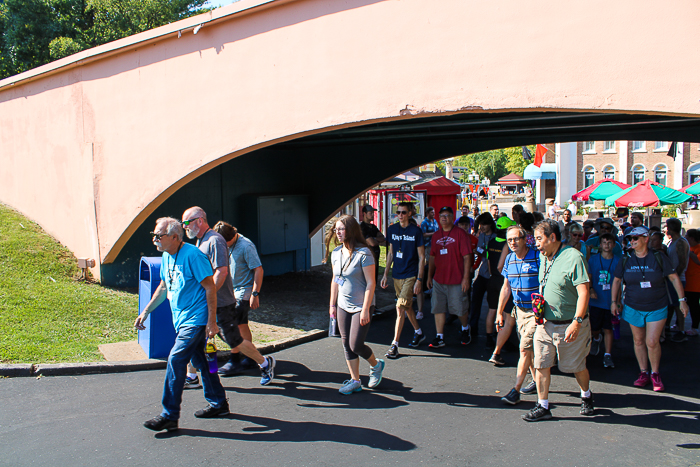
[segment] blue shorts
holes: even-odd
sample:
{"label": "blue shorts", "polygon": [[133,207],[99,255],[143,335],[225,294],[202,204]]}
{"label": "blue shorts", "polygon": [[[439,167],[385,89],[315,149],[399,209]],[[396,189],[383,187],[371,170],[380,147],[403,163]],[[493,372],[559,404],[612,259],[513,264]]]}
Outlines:
{"label": "blue shorts", "polygon": [[631,325],[641,328],[645,327],[647,323],[660,321],[667,319],[668,306],[661,309],[652,311],[640,311],[625,305],[623,308],[621,317]]}

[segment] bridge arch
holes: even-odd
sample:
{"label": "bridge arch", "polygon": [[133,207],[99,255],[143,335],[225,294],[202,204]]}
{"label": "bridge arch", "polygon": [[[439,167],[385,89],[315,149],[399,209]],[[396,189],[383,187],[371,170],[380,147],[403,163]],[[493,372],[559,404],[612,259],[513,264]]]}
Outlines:
{"label": "bridge arch", "polygon": [[[353,177],[351,187],[334,180],[330,197],[317,187],[310,199],[310,229],[353,195],[401,170],[444,156],[523,144],[599,139],[696,141],[700,103],[690,92],[700,71],[700,63],[687,59],[700,34],[696,26],[697,3],[691,0],[674,2],[674,28],[662,35],[649,35],[634,18],[662,16],[667,6],[635,1],[570,3],[468,2],[461,0],[348,0],[340,3],[317,0],[243,0],[233,5],[86,51],[0,82],[0,155],[9,169],[0,174],[0,200],[29,215],[79,256],[95,257],[102,266],[119,263],[128,243],[144,222],[170,205],[175,194],[187,192],[237,160],[244,184],[260,185],[261,171],[271,180],[315,175],[314,161],[330,160],[328,171],[337,170],[329,149],[351,158],[363,150],[375,163],[375,171]],[[650,67],[640,74],[639,63],[684,63],[684,67]],[[613,29],[599,19],[600,10],[619,20]],[[276,172],[263,161],[275,161],[288,172]],[[82,225],[64,222],[78,215]],[[574,31],[586,31],[586,42]]]}

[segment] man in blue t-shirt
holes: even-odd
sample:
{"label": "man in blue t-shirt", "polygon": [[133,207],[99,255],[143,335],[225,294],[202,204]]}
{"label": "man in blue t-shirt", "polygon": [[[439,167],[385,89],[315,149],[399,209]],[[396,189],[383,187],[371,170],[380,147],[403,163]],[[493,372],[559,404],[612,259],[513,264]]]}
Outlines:
{"label": "man in blue t-shirt", "polygon": [[[536,392],[535,370],[532,364],[533,360],[533,338],[536,328],[536,324],[532,306],[531,294],[539,292],[539,273],[540,255],[538,251],[527,246],[526,239],[527,233],[521,226],[510,226],[506,232],[506,239],[511,252],[506,256],[502,271],[504,279],[498,302],[496,321],[496,326],[499,333],[503,332],[509,334],[513,326],[517,324],[517,329],[520,339],[520,355],[516,372],[516,384],[507,395],[502,398],[504,402],[514,405],[520,402],[520,394],[532,394]],[[527,387],[521,388],[529,369],[532,375],[532,381]],[[514,303],[513,311],[505,309],[511,295]]]}
{"label": "man in blue t-shirt", "polygon": [[229,407],[225,392],[217,374],[209,372],[205,351],[206,339],[214,337],[219,331],[216,321],[217,293],[211,264],[206,255],[193,245],[183,242],[183,229],[178,220],[171,218],[159,218],[152,234],[156,248],[163,253],[160,272],[161,282],[143,311],[136,319],[134,324],[137,329],[144,330],[146,317],[167,298],[170,302],[174,327],[177,334],[175,343],[169,354],[162,400],[163,410],[161,414],[143,423],[145,427],[155,431],[170,431],[177,430],[188,362],[191,360],[196,367],[201,370],[201,380],[208,406],[194,413],[197,418],[211,418],[229,414]]}
{"label": "man in blue t-shirt", "polygon": [[[611,233],[616,240],[618,229],[614,226],[614,222],[609,218],[600,218],[595,221],[594,226],[596,230],[596,234],[591,236],[586,242],[587,250],[586,258],[590,258],[590,256],[599,253],[600,237],[606,233]],[[622,256],[623,253],[621,245],[615,240],[613,251],[614,256]]]}
{"label": "man in blue t-shirt", "polygon": [[409,346],[416,347],[425,340],[425,336],[418,324],[412,307],[413,295],[422,293],[422,283],[424,276],[425,251],[422,230],[418,227],[409,223],[409,218],[413,203],[403,202],[398,204],[397,211],[399,222],[392,225],[387,229],[387,239],[389,246],[385,268],[381,283],[381,288],[388,288],[388,271],[393,265],[392,274],[397,300],[397,317],[394,336],[392,343],[386,354],[387,358],[399,358],[399,338],[407,315],[414,329],[414,336]]}
{"label": "man in blue t-shirt", "polygon": [[[611,305],[611,289],[615,270],[621,257],[613,254],[616,238],[610,233],[600,234],[599,253],[591,255],[588,261],[588,270],[591,286],[591,290],[589,302],[589,313],[592,339],[590,355],[598,355],[601,343],[604,339],[605,351],[602,364],[607,368],[615,368],[611,355],[613,340]],[[603,334],[601,337],[601,329]]]}

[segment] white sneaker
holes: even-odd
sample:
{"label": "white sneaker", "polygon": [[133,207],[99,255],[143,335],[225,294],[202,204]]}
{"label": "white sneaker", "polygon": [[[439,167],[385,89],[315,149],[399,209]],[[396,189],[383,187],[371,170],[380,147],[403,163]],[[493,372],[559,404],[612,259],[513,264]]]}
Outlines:
{"label": "white sneaker", "polygon": [[423,313],[419,311],[416,314],[416,319],[418,320],[422,320],[424,317]]}
{"label": "white sneaker", "polygon": [[385,364],[384,360],[380,359],[377,359],[377,365],[373,367],[370,367],[369,379],[368,388],[374,388],[378,386],[382,379],[382,375]]}

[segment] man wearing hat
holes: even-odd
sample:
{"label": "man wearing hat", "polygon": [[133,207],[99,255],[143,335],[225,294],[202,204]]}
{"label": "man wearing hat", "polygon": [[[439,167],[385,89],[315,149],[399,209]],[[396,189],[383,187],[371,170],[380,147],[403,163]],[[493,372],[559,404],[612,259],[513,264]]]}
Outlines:
{"label": "man wearing hat", "polygon": [[444,334],[444,328],[448,312],[458,317],[462,325],[461,338],[462,345],[468,345],[471,340],[469,329],[469,292],[471,283],[470,276],[472,261],[472,251],[471,242],[466,232],[461,228],[454,225],[454,214],[452,208],[447,206],[440,209],[439,218],[441,228],[432,237],[432,244],[429,254],[429,266],[427,282],[427,288],[433,288],[431,300],[431,310],[435,318],[436,330],[436,336],[430,345],[431,348],[445,347]]}
{"label": "man wearing hat", "polygon": [[[600,240],[600,236],[606,233],[610,233],[617,238],[618,230],[614,225],[614,221],[609,218],[600,218],[595,221],[594,227],[596,231],[596,235],[591,236],[586,242],[588,252],[587,257],[591,257],[591,254],[596,254],[599,252]],[[613,255],[620,257],[623,255],[622,248],[617,240],[613,249]]]}
{"label": "man wearing hat", "polygon": [[[362,209],[363,219],[360,225],[362,234],[371,250],[377,267],[375,267],[375,283],[378,283],[378,279],[380,250],[380,245],[384,244],[386,240],[384,236],[379,230],[377,226],[373,224],[375,208],[369,204],[365,204]],[[370,314],[374,314],[376,301],[376,295],[374,296]]]}

